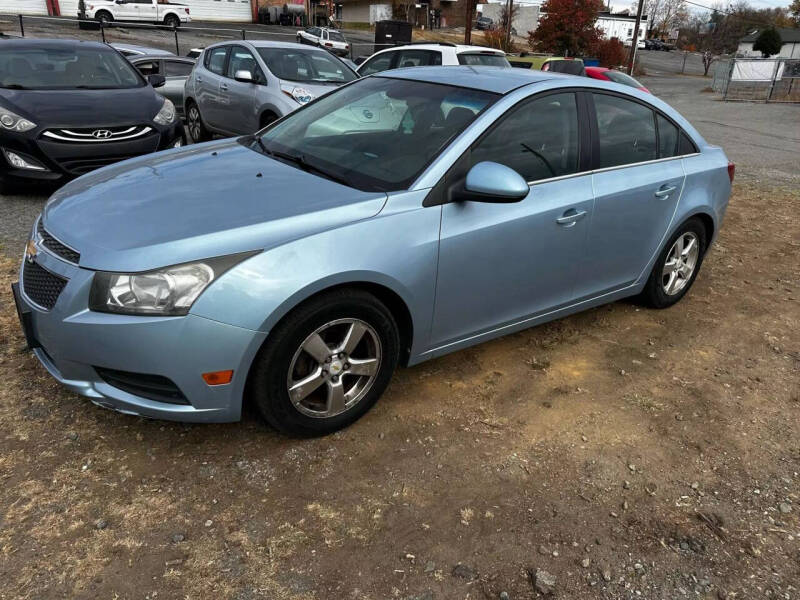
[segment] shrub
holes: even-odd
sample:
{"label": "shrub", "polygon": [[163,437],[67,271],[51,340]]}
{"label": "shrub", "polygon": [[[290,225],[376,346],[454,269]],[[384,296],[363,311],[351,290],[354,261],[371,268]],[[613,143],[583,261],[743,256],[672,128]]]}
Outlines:
{"label": "shrub", "polygon": [[504,29],[496,28],[484,32],[484,38],[485,42],[488,47],[498,49],[508,53],[515,52],[516,50],[512,40],[506,41],[506,32]]}
{"label": "shrub", "polygon": [[600,40],[595,49],[594,53],[599,62],[600,66],[604,67],[613,68],[618,67],[624,64],[626,59],[626,52],[621,42],[616,38],[612,38],[608,40]]}

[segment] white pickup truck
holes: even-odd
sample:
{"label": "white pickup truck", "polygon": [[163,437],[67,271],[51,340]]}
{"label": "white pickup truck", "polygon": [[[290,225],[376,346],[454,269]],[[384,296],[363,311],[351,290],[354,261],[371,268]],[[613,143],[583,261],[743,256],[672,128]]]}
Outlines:
{"label": "white pickup truck", "polygon": [[85,0],[86,18],[99,20],[105,24],[115,21],[135,21],[153,23],[162,23],[171,27],[178,27],[183,23],[189,23],[191,19],[189,7],[178,3],[166,2],[162,0]]}

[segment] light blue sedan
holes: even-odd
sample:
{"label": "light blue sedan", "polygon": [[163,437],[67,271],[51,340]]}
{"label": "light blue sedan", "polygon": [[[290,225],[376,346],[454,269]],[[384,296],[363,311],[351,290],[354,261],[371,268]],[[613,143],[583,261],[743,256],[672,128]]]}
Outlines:
{"label": "light blue sedan", "polygon": [[399,364],[410,365],[627,296],[639,295],[654,308],[668,308],[686,295],[723,220],[734,172],[722,150],[708,144],[688,122],[659,99],[626,86],[558,74],[478,67],[434,67],[399,70],[355,81],[285,117],[254,136],[212,142],[138,158],[85,175],[55,193],[34,225],[15,294],[27,341],[47,370],[68,388],[107,408],[147,417],[202,422],[239,420],[244,402],[252,402],[271,425],[291,434],[311,435],[332,432],[355,421],[376,402]]}

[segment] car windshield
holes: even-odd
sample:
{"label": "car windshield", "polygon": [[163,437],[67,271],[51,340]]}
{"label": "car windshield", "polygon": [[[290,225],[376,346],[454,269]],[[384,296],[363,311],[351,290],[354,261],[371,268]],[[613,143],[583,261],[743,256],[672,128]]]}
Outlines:
{"label": "car windshield", "polygon": [[460,53],[458,56],[459,65],[480,66],[486,66],[509,67],[510,65],[507,59],[503,55],[491,53]]}
{"label": "car windshield", "polygon": [[240,140],[252,148],[302,169],[365,191],[393,191],[406,189],[444,148],[484,110],[498,98],[497,94],[445,85],[380,77],[369,77],[325,96],[290,115],[269,129],[261,137],[253,136]]}
{"label": "car windshield", "polygon": [[614,82],[633,87],[638,88],[642,87],[642,84],[630,76],[621,72],[617,71],[610,70],[603,73],[613,82]]}
{"label": "car windshield", "polygon": [[132,65],[114,50],[95,47],[84,48],[50,48],[0,49],[0,87],[6,88],[44,90],[67,89],[122,89],[140,87],[146,85]]}
{"label": "car windshield", "polygon": [[346,41],[344,37],[340,32],[336,31],[329,31],[329,39],[333,41],[344,42]]}
{"label": "car windshield", "polygon": [[323,50],[268,47],[270,48],[259,48],[258,52],[271,72],[280,79],[297,82],[318,82],[322,83],[329,82],[340,83],[352,81],[358,77],[340,61]]}

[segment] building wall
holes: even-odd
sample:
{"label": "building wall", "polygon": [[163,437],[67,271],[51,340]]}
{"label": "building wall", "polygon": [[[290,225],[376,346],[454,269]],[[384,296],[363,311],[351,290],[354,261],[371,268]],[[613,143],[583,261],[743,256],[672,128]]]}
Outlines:
{"label": "building wall", "polygon": [[[625,19],[617,17],[600,16],[597,21],[596,26],[603,30],[605,39],[617,38],[624,43],[632,40],[635,26],[635,18]],[[639,31],[639,39],[643,40],[646,39],[646,34],[648,23],[643,16]]]}

